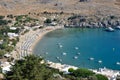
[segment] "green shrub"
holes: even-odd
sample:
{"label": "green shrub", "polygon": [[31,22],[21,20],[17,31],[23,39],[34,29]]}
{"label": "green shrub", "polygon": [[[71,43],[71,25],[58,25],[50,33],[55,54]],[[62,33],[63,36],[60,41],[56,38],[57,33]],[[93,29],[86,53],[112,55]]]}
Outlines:
{"label": "green shrub", "polygon": [[95,74],[94,72],[87,69],[81,68],[78,69],[74,71],[73,70],[73,75],[76,77],[87,77],[91,76]]}
{"label": "green shrub", "polygon": [[5,16],[0,16],[0,19],[4,19]]}
{"label": "green shrub", "polygon": [[109,79],[105,76],[100,74],[96,74],[97,79],[100,80],[107,80]]}
{"label": "green shrub", "polygon": [[51,23],[53,21],[51,19],[47,19],[43,22],[46,23]]}

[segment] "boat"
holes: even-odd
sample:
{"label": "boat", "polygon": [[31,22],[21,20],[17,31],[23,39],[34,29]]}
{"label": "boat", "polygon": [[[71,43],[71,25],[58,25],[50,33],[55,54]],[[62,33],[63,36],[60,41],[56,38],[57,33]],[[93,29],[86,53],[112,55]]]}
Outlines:
{"label": "boat", "polygon": [[74,48],[77,50],[80,48],[76,47]]}
{"label": "boat", "polygon": [[111,27],[107,27],[105,30],[105,31],[112,32],[115,30]]}
{"label": "boat", "polygon": [[45,54],[48,54],[48,52],[45,52]]}
{"label": "boat", "polygon": [[57,57],[55,58],[59,59],[61,58]]}
{"label": "boat", "polygon": [[74,55],[74,59],[77,59],[79,57],[75,56]]}
{"label": "boat", "polygon": [[61,43],[58,43],[59,46]]}
{"label": "boat", "polygon": [[60,62],[62,62],[62,59],[59,59]]}
{"label": "boat", "polygon": [[68,54],[64,52],[61,54],[65,55]]}
{"label": "boat", "polygon": [[61,60],[60,57],[56,57],[56,59],[60,62],[62,62],[62,58]]}
{"label": "boat", "polygon": [[116,29],[120,29],[120,26],[116,26]]}
{"label": "boat", "polygon": [[80,51],[79,53],[76,54],[80,55]]}
{"label": "boat", "polygon": [[61,48],[64,46],[60,45],[58,46]]}
{"label": "boat", "polygon": [[120,65],[120,62],[116,62],[117,65]]}
{"label": "boat", "polygon": [[100,61],[99,59],[98,63],[102,63],[101,59]]}
{"label": "boat", "polygon": [[88,59],[90,60],[94,60],[94,58],[92,57],[90,58]]}

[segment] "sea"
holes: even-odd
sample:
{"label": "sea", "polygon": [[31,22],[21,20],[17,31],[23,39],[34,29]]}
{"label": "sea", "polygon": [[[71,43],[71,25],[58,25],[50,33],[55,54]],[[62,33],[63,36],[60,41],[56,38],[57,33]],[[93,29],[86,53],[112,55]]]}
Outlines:
{"label": "sea", "polygon": [[106,67],[107,68],[115,70],[120,70],[120,30],[116,30],[113,32],[108,32],[101,28],[97,29],[83,28],[64,28],[66,29],[61,29],[53,31],[48,33],[38,42],[33,51],[34,54],[37,55],[41,56],[46,60],[47,60],[58,63],[66,64],[71,65],[82,68],[95,69]]}

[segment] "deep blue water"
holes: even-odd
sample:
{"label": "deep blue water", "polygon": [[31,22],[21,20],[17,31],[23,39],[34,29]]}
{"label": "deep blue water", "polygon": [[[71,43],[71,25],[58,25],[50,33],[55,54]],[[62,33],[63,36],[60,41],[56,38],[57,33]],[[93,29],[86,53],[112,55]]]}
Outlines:
{"label": "deep blue water", "polygon": [[[59,62],[59,60],[55,58],[59,56],[62,60],[62,62],[60,63],[72,65],[79,67],[92,68],[97,68],[106,67],[111,69],[120,70],[120,65],[117,65],[116,62],[120,62],[120,30],[116,30],[115,32],[107,32],[101,29],[79,29],[69,28],[71,29],[56,30],[45,35],[42,40],[38,43],[34,49],[34,52],[35,54],[43,56],[46,59],[55,62]],[[95,59],[92,61],[90,61],[89,58],[92,57]],[[64,47],[60,48],[58,44],[59,43]],[[65,57],[62,53],[64,52],[67,53]],[[98,63],[99,60],[102,60],[102,64]],[[79,59],[74,59],[74,56],[77,56],[78,58]],[[77,50],[74,48],[76,47],[80,48]],[[48,54],[44,54],[47,52],[48,52]],[[80,55],[76,54],[79,53],[80,53]]]}

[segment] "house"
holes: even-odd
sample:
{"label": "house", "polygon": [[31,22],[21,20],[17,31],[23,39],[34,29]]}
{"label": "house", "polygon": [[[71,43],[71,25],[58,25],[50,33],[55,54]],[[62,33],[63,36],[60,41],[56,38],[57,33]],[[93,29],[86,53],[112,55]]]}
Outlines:
{"label": "house", "polygon": [[3,40],[0,40],[0,44],[3,44]]}
{"label": "house", "polygon": [[11,38],[14,38],[20,36],[18,34],[9,32],[9,33],[6,34]]}
{"label": "house", "polygon": [[56,26],[58,24],[55,22],[50,23],[51,26]]}
{"label": "house", "polygon": [[9,62],[5,62],[1,64],[2,72],[5,73],[8,71],[10,71],[11,66]]}
{"label": "house", "polygon": [[14,27],[10,27],[10,30],[16,30],[18,28]]}

